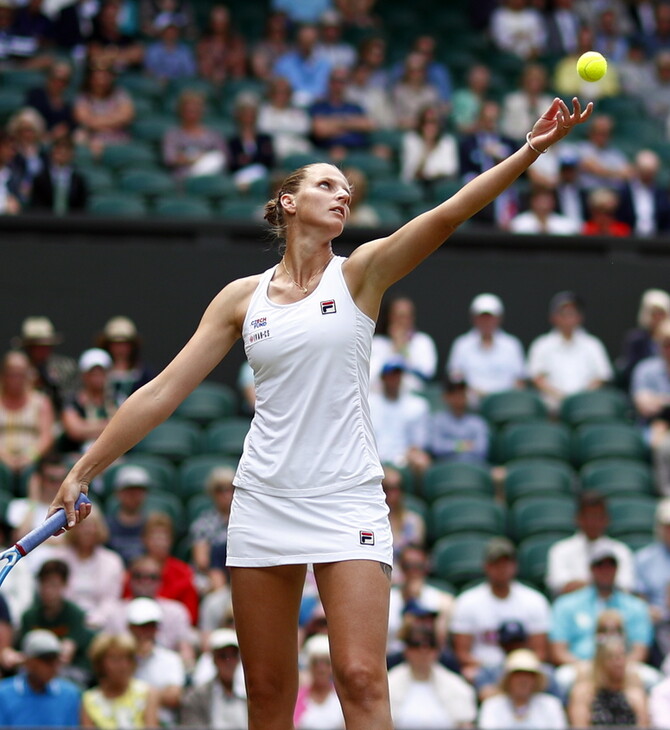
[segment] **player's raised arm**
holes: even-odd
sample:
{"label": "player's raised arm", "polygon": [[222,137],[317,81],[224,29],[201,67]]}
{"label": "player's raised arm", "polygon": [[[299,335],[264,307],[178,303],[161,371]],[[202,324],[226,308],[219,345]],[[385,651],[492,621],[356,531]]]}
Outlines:
{"label": "player's raised arm", "polygon": [[351,281],[352,291],[360,291],[360,287],[374,287],[377,293],[382,292],[413,269],[448,238],[457,227],[491,202],[514,182],[549,147],[565,137],[573,127],[586,121],[592,113],[593,107],[591,101],[583,111],[579,99],[573,98],[571,111],[561,99],[556,98],[528,133],[526,145],[492,168],[479,175],[446,201],[410,221],[388,237],[373,241],[358,248],[351,257],[352,269],[356,270]]}

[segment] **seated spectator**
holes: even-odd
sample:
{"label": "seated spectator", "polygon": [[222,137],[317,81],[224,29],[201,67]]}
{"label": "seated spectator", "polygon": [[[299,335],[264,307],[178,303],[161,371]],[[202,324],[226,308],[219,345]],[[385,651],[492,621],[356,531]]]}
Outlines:
{"label": "seated spectator", "polygon": [[403,72],[399,79],[392,84],[391,91],[393,105],[398,127],[404,130],[416,129],[419,121],[421,111],[427,107],[441,108],[439,89],[428,80],[428,65],[425,55],[413,51],[405,59]]}
{"label": "seated spectator", "polygon": [[268,80],[267,98],[261,102],[258,112],[258,131],[271,136],[274,149],[279,159],[295,153],[308,152],[313,148],[308,138],[311,127],[311,119],[306,111],[292,103],[292,90],[289,82],[284,77],[278,77]]}
{"label": "seated spectator", "polygon": [[558,57],[562,57],[575,52],[577,45],[578,32],[582,21],[574,0],[556,0],[549,9],[546,15],[547,47],[548,51]]}
{"label": "seated spectator", "polygon": [[356,52],[353,46],[343,38],[343,20],[337,11],[327,11],[319,18],[319,26],[320,36],[316,48],[316,55],[326,59],[332,68],[344,68],[350,71],[356,60]]}
{"label": "seated spectator", "polygon": [[397,295],[385,298],[372,345],[371,362],[371,390],[379,390],[381,384],[379,378],[383,365],[391,359],[399,357],[404,360],[406,367],[402,385],[404,391],[424,391],[426,383],[434,378],[437,368],[438,357],[436,344],[432,336],[427,333],[417,329],[416,316],[416,305],[410,297],[403,295]]}
{"label": "seated spectator", "polygon": [[225,563],[228,524],[234,489],[233,484],[235,473],[233,468],[222,466],[213,469],[208,475],[204,485],[205,491],[212,500],[212,507],[194,520],[190,527],[191,552],[193,565],[202,580],[202,592],[218,589],[228,581]]}
{"label": "seated spectator", "polygon": [[85,176],[76,170],[73,163],[75,149],[73,141],[69,136],[64,135],[55,139],[52,143],[49,154],[44,163],[44,167],[32,181],[32,187],[30,205],[33,209],[60,215],[85,210],[88,202],[88,188]]}
{"label": "seated spectator", "polygon": [[412,51],[416,52],[425,58],[426,65],[427,79],[433,86],[437,88],[442,105],[446,109],[450,109],[453,91],[453,83],[451,73],[447,65],[437,59],[436,54],[438,46],[436,37],[432,35],[424,33],[416,37],[412,46]]}
{"label": "seated spectator", "polygon": [[303,652],[307,660],[307,668],[306,675],[299,688],[294,715],[294,724],[297,729],[321,727],[331,730],[338,730],[345,727],[342,711],[335,689],[333,681],[329,642],[326,634],[316,634],[307,639],[303,648]]}
{"label": "seated spectator", "polygon": [[630,40],[625,58],[618,62],[617,67],[622,93],[632,96],[641,96],[652,86],[654,81],[655,69],[653,60],[647,56],[644,42],[640,36],[634,36]]}
{"label": "seated spectator", "polygon": [[558,597],[552,607],[551,648],[554,662],[558,665],[569,664],[593,658],[596,646],[596,625],[599,614],[606,608],[618,609],[623,618],[625,634],[629,643],[628,654],[631,661],[644,662],[647,657],[652,638],[652,626],[647,605],[642,599],[624,592],[616,587],[615,581],[618,565],[617,553],[605,544],[592,552],[590,559],[591,585]]}
{"label": "seated spectator", "polygon": [[670,112],[670,49],[664,49],[653,56],[653,71],[651,82],[648,87],[636,91],[635,96],[640,99],[643,107],[649,117],[656,120],[661,124],[666,125]]}
{"label": "seated spectator", "polygon": [[289,50],[277,59],[272,71],[272,75],[287,78],[293,90],[293,102],[299,107],[307,107],[326,94],[331,70],[330,62],[316,54],[316,45],[318,41],[318,29],[313,25],[301,25],[297,31],[295,49]]}
{"label": "seated spectator", "polygon": [[219,133],[203,124],[205,109],[205,97],[200,92],[186,88],[180,93],[177,103],[178,125],[169,129],[165,133],[162,144],[163,163],[173,172],[178,181],[190,176],[220,173],[226,166],[225,142]]}
{"label": "seated spectator", "polygon": [[367,202],[368,180],[366,176],[359,168],[348,167],[342,170],[351,187],[351,196],[349,204],[350,209],[349,222],[350,225],[360,227],[377,227],[383,224],[383,220],[378,211],[375,207]]}
{"label": "seated spectator", "polygon": [[99,2],[90,3],[85,0],[76,0],[78,1],[60,7],[55,15],[53,25],[53,38],[55,46],[60,50],[70,55],[73,61],[80,62],[86,58],[86,45],[93,31],[93,19],[99,10]]}
{"label": "seated spectator", "polygon": [[124,33],[121,27],[121,18],[122,4],[121,0],[102,0],[98,14],[93,19],[93,28],[87,48],[88,64],[95,66],[101,66],[112,69],[117,73],[141,67],[144,56],[144,46],[135,38]]}
{"label": "seated spectator", "polygon": [[38,629],[49,629],[61,640],[60,657],[63,664],[60,676],[66,676],[81,684],[89,682],[91,669],[87,653],[89,645],[93,637],[93,631],[86,626],[85,612],[74,603],[65,598],[70,576],[70,571],[66,563],[58,559],[49,559],[43,563],[37,574],[37,588],[34,602],[22,615],[19,629],[16,638],[20,644],[31,631]]}
{"label": "seated spectator", "polygon": [[444,407],[431,414],[429,424],[429,435],[427,449],[432,458],[438,461],[450,461],[485,464],[489,453],[489,428],[487,422],[479,415],[468,411],[468,387],[465,380],[445,378],[443,385],[443,397]]}
{"label": "seated spectator", "polygon": [[0,129],[0,215],[15,215],[21,212],[23,203],[22,198],[22,174],[15,162],[16,149],[12,136]]}
{"label": "seated spectator", "polygon": [[546,41],[546,30],[542,14],[526,0],[503,0],[492,13],[490,19],[489,32],[495,46],[501,50],[525,60],[535,58],[543,51]]}
{"label": "seated spectator", "polygon": [[626,591],[633,591],[635,579],[634,574],[633,555],[627,544],[606,536],[609,520],[606,499],[595,490],[584,490],[578,495],[575,519],[577,531],[570,537],[559,540],[552,545],[548,551],[545,584],[553,594],[568,593],[585,587],[591,583],[590,568],[590,555],[604,546],[609,546],[617,556],[618,566],[616,583],[618,587]]}
{"label": "seated spectator", "polygon": [[655,4],[654,11],[654,17],[650,24],[645,30],[642,36],[645,46],[646,53],[648,57],[652,57],[662,50],[667,50],[670,46],[670,8],[664,3]]}
{"label": "seated spectator", "polygon": [[559,153],[557,179],[555,186],[556,208],[557,212],[571,220],[572,223],[580,232],[587,217],[586,193],[580,185],[579,158],[576,150],[569,148]]}
{"label": "seated spectator", "polygon": [[143,728],[153,728],[158,726],[158,693],[148,683],[133,677],[137,664],[137,643],[130,634],[112,634],[100,633],[94,639],[90,648],[91,661],[97,684],[84,692],[82,698],[81,722],[83,727],[96,728],[124,727]]}
{"label": "seated spectator", "polygon": [[65,535],[64,543],[58,550],[58,558],[68,565],[70,576],[65,597],[85,611],[87,625],[94,628],[101,628],[121,597],[123,587],[124,571],[123,561],[117,553],[103,546],[108,538],[108,528],[99,506],[94,505],[88,518],[83,522],[79,529],[70,531]]}
{"label": "seated spectator", "polygon": [[469,311],[472,323],[472,329],[456,338],[452,344],[448,357],[446,367],[447,377],[454,380],[464,380],[468,386],[468,401],[473,407],[477,407],[482,398],[489,394],[523,387],[526,373],[525,369],[523,348],[519,339],[501,328],[505,308],[500,298],[494,294],[484,293],[478,295],[472,300]]}
{"label": "seated spectator", "polygon": [[167,19],[177,22],[184,31],[185,37],[191,40],[197,37],[197,28],[194,8],[192,0],[139,0],[139,25],[142,33],[150,39],[160,34],[161,26]]}
{"label": "seated spectator", "polygon": [[17,675],[0,681],[0,726],[8,728],[21,727],[69,727],[78,728],[80,724],[80,707],[81,693],[79,688],[69,680],[58,676],[63,647],[61,642],[53,632],[42,629],[37,629],[26,634],[21,645],[22,654],[25,658],[22,671]]}
{"label": "seated spectator", "polygon": [[361,107],[377,129],[394,129],[396,125],[395,111],[388,90],[376,83],[373,68],[359,61],[351,70],[349,80],[345,92],[345,101],[356,104]]}
{"label": "seated spectator", "polygon": [[661,162],[659,156],[653,151],[649,149],[642,149],[635,155],[633,175],[630,180],[626,181],[620,191],[619,208],[617,214],[617,218],[628,225],[637,236],[652,236],[670,230],[670,198],[664,185],[660,184],[658,177],[661,169]]}
{"label": "seated spectator", "polygon": [[619,637],[611,637],[596,646],[592,676],[574,686],[570,696],[568,712],[572,727],[586,727],[596,725],[614,727],[629,726],[646,727],[648,723],[647,698],[645,692],[631,670],[624,643]]}
{"label": "seated spectator", "polygon": [[581,229],[573,220],[556,212],[556,202],[554,190],[546,188],[536,187],[530,192],[529,210],[516,215],[510,222],[509,229],[511,233],[532,234],[569,235],[578,234]]}
{"label": "seated spectator", "polygon": [[235,98],[234,115],[237,131],[228,141],[228,166],[238,187],[244,191],[253,181],[268,177],[275,164],[275,153],[271,136],[260,132],[257,125],[260,100],[256,95],[250,92],[243,92]]}
{"label": "seated spectator", "polygon": [[483,64],[473,64],[468,69],[466,79],[466,86],[456,89],[453,95],[451,107],[451,118],[459,134],[469,134],[473,132],[483,104],[490,94],[491,74],[489,67]]}
{"label": "seated spectator", "polygon": [[117,85],[114,73],[109,66],[90,64],[86,70],[80,92],[75,99],[74,110],[75,120],[79,128],[76,134],[76,142],[89,146],[94,156],[100,156],[106,145],[127,142],[130,138],[129,127],[135,116],[134,106],[131,98],[127,92]]}
{"label": "seated spectator", "polygon": [[12,474],[14,492],[18,495],[36,463],[52,449],[54,442],[55,421],[53,407],[47,396],[40,392],[34,387],[32,369],[27,357],[23,352],[11,351],[5,355],[0,364],[0,461]]}
{"label": "seated spectator", "polygon": [[43,10],[44,0],[29,0],[24,4],[17,6],[12,25],[12,31],[17,37],[21,38],[24,43],[31,42],[35,43],[39,54],[44,58],[45,66],[49,57],[48,48],[51,44],[53,33],[53,24],[51,19]]}
{"label": "seated spectator", "polygon": [[587,207],[588,217],[583,226],[581,231],[583,235],[598,235],[626,237],[631,235],[632,231],[630,226],[618,218],[618,210],[620,202],[620,196],[618,192],[609,188],[596,188],[589,191],[587,198]]}
{"label": "seated spectator", "polygon": [[429,630],[417,627],[409,631],[405,641],[404,662],[389,670],[389,689],[392,715],[395,728],[399,730],[412,730],[419,727],[473,727],[476,716],[476,697],[473,689],[462,677],[446,668],[438,662],[438,644],[436,636]]}
{"label": "seated spectator", "polygon": [[387,51],[388,49],[386,39],[379,35],[372,35],[362,40],[359,46],[358,53],[358,64],[366,66],[370,69],[370,79],[369,83],[379,88],[389,88],[391,84],[391,77],[388,68]]}
{"label": "seated spectator", "polygon": [[629,42],[627,35],[628,31],[620,20],[620,16],[613,7],[606,7],[599,10],[594,26],[596,31],[593,49],[601,53],[612,63],[617,65],[627,57]]}
{"label": "seated spectator", "polygon": [[443,124],[444,120],[438,109],[434,107],[426,107],[420,112],[416,128],[404,133],[400,155],[401,179],[408,181],[415,180],[423,184],[429,192],[437,181],[448,179],[456,180],[459,172],[459,156],[458,143],[454,135],[445,131]]}
{"label": "seated spectator", "polygon": [[11,69],[34,69],[41,70],[47,68],[53,62],[51,56],[43,50],[44,38],[35,27],[29,28],[22,20],[22,14],[25,18],[25,9],[21,10],[17,4],[6,1],[0,4],[0,36],[3,40],[0,50],[0,62]]}
{"label": "seated spectator", "polygon": [[312,119],[312,139],[316,147],[325,150],[333,161],[340,161],[351,151],[367,147],[369,142],[369,134],[374,128],[374,124],[359,105],[346,101],[346,90],[349,74],[345,68],[336,68],[330,73],[327,94],[309,107],[309,113]]}
{"label": "seated spectator", "polygon": [[[61,412],[63,403],[74,391],[79,375],[76,361],[68,356],[55,351],[55,347],[63,342],[63,336],[56,331],[50,319],[43,316],[34,316],[23,319],[20,335],[12,339],[12,345],[27,355],[33,368],[36,388],[50,397],[57,417]],[[0,143],[0,153],[3,148]]]}
{"label": "seated spectator", "polygon": [[162,617],[161,610],[156,602],[147,598],[136,598],[129,604],[127,614],[129,629],[136,643],[136,667],[133,678],[146,682],[158,695],[158,712],[159,726],[170,726],[175,724],[186,681],[185,669],[181,659],[177,653],[159,645],[156,640],[158,627]]}
{"label": "seated spectator", "polygon": [[528,727],[561,730],[567,726],[564,710],[559,699],[545,692],[546,680],[541,664],[536,655],[529,649],[517,649],[509,654],[505,660],[504,673],[501,679],[499,693],[486,698],[481,705],[477,726],[483,730],[511,729]]}
{"label": "seated spectator", "polygon": [[64,408],[62,415],[63,432],[58,443],[58,449],[64,454],[83,453],[101,433],[117,409],[116,405],[110,397],[107,386],[107,375],[112,363],[109,353],[99,348],[90,348],[81,355],[78,363],[81,380],[81,386]]}
{"label": "seated spectator", "polygon": [[7,124],[7,130],[14,140],[15,152],[14,163],[21,174],[21,198],[24,203],[29,201],[34,178],[45,168],[46,154],[44,145],[46,126],[44,120],[37,111],[29,107],[24,107],[11,116]]}
{"label": "seated spectator", "polygon": [[274,66],[279,57],[287,53],[290,47],[289,40],[289,28],[290,24],[285,13],[281,12],[270,12],[266,17],[264,30],[260,39],[252,46],[249,59],[252,76],[268,82],[274,77]]}
{"label": "seated spectator", "polygon": [[397,356],[385,363],[381,370],[381,393],[370,393],[369,399],[372,424],[381,461],[397,467],[409,466],[414,470],[421,472],[429,465],[429,458],[426,453],[429,408],[426,400],[420,396],[402,391],[402,380],[407,369],[406,362]]}
{"label": "seated spectator", "polygon": [[552,102],[553,96],[547,92],[548,81],[547,70],[543,65],[536,63],[526,63],[523,67],[519,89],[508,92],[502,99],[501,130],[508,137],[520,143],[524,140],[528,130],[532,128],[534,122]]}
{"label": "seated spectator", "polygon": [[214,727],[219,725],[240,730],[246,730],[248,724],[246,699],[239,692],[235,681],[236,673],[240,667],[239,648],[235,631],[223,628],[213,632],[209,640],[209,647],[216,670],[216,677],[201,685],[191,687],[185,692],[181,705],[179,717],[181,727]]}
{"label": "seated spectator", "polygon": [[650,690],[648,701],[649,721],[650,726],[662,730],[667,730],[670,726],[670,676],[667,676]]}
{"label": "seated spectator", "polygon": [[637,551],[634,558],[636,583],[634,592],[648,602],[653,622],[658,623],[662,620],[666,626],[670,623],[670,596],[667,589],[670,584],[670,498],[666,497],[658,501],[655,513],[655,542]]}
{"label": "seated spectator", "polygon": [[[171,554],[174,541],[174,528],[172,520],[166,513],[156,512],[148,515],[143,531],[143,541],[146,553],[155,559],[160,566],[161,582],[156,595],[177,600],[184,604],[188,611],[193,625],[197,623],[198,605],[199,601],[192,570],[189,565]],[[129,596],[129,587],[126,587],[125,596]]]}
{"label": "seated spectator", "polygon": [[564,291],[553,295],[549,305],[549,318],[553,328],[550,332],[536,338],[530,345],[528,355],[528,372],[535,386],[540,392],[551,411],[556,412],[565,397],[575,393],[599,388],[613,378],[613,370],[603,343],[583,329],[584,311],[582,300],[573,292]]}
{"label": "seated spectator", "polygon": [[468,681],[476,682],[481,670],[501,665],[506,657],[499,643],[498,632],[503,622],[511,620],[518,622],[524,629],[528,637],[528,644],[542,662],[547,656],[547,637],[550,626],[550,609],[548,601],[540,592],[515,580],[518,568],[515,546],[506,538],[494,537],[487,543],[484,555],[484,571],[487,579],[477,586],[463,591],[456,599],[450,628],[452,633],[454,650],[461,667],[461,672]]}
{"label": "seated spectator", "polygon": [[246,43],[244,37],[234,31],[232,27],[229,8],[225,5],[217,4],[210,9],[207,27],[201,35],[196,45],[197,63],[197,71],[199,76],[217,85],[223,84],[226,80],[243,78],[246,74],[247,66],[247,56]]}
{"label": "seated spectator", "polygon": [[148,45],[144,58],[144,70],[148,75],[166,83],[170,81],[195,77],[197,73],[196,57],[190,46],[182,41],[182,28],[174,18],[170,18],[160,23],[160,31],[159,38]]}
{"label": "seated spectator", "polygon": [[648,357],[659,356],[658,344],[656,340],[656,332],[660,324],[670,316],[670,294],[660,289],[647,289],[641,296],[637,319],[637,327],[629,330],[625,333],[619,358],[616,363],[619,381],[626,392],[630,388],[632,372],[637,364]]}
{"label": "seated spectator", "polygon": [[619,189],[621,185],[633,176],[633,168],[627,157],[612,139],[612,133],[614,126],[614,120],[609,116],[602,114],[597,114],[592,118],[587,131],[587,140],[578,143],[576,147],[579,157],[580,185],[588,191],[599,188],[606,188]]}
{"label": "seated spectator", "polygon": [[421,515],[405,506],[403,496],[403,477],[401,472],[389,465],[383,465],[384,475],[382,482],[382,486],[384,490],[386,502],[389,508],[389,519],[393,537],[394,571],[394,577],[401,577],[399,562],[400,556],[405,547],[411,544],[423,546],[425,542],[426,530],[426,525]]}
{"label": "seated spectator", "polygon": [[144,548],[142,536],[146,521],[145,506],[147,491],[152,485],[150,474],[145,468],[133,465],[127,465],[119,468],[115,476],[114,485],[114,494],[118,502],[118,508],[114,511],[108,510],[106,515],[109,532],[108,546],[120,555],[126,565],[130,564],[134,559],[144,554]]}

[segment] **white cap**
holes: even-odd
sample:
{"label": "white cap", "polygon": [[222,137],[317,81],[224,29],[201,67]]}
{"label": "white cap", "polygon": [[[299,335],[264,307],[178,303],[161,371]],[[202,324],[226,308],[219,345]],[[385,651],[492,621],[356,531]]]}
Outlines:
{"label": "white cap", "polygon": [[656,509],[656,515],[655,515],[657,523],[664,525],[670,524],[670,497],[660,500]]}
{"label": "white cap", "polygon": [[304,651],[309,660],[319,657],[326,657],[330,659],[330,652],[328,635],[323,634],[315,634],[306,641],[304,647]]}
{"label": "white cap", "polygon": [[112,364],[111,356],[104,350],[100,348],[92,348],[85,351],[80,357],[78,365],[81,372],[87,372],[96,367],[101,367],[108,371]]}
{"label": "white cap", "polygon": [[162,618],[162,610],[159,604],[154,600],[149,598],[141,597],[132,600],[128,605],[126,614],[128,624],[133,625],[143,625],[149,623],[159,623]]}
{"label": "white cap", "polygon": [[61,643],[57,636],[51,631],[41,629],[37,629],[27,633],[24,638],[21,646],[22,652],[26,657],[35,658],[47,655],[59,655],[62,649]]}
{"label": "white cap", "polygon": [[234,630],[227,628],[220,628],[212,632],[209,639],[209,647],[211,651],[213,651],[231,646],[239,648],[239,645],[236,633]]}
{"label": "white cap", "polygon": [[470,307],[470,311],[472,315],[477,315],[486,313],[496,316],[501,316],[504,311],[503,303],[499,297],[490,293],[482,293],[474,298]]}
{"label": "white cap", "polygon": [[130,465],[119,468],[116,474],[114,484],[116,490],[121,490],[130,487],[139,487],[150,488],[152,485],[150,474],[146,469],[140,466]]}

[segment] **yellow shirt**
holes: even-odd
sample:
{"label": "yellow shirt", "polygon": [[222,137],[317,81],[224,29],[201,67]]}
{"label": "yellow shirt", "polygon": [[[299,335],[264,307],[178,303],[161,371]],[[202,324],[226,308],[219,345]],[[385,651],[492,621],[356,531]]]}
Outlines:
{"label": "yellow shirt", "polygon": [[145,728],[144,718],[150,686],[142,680],[132,679],[126,692],[121,696],[114,698],[106,698],[100,688],[95,687],[83,693],[83,705],[86,712],[96,727],[106,730],[124,730],[134,728]]}

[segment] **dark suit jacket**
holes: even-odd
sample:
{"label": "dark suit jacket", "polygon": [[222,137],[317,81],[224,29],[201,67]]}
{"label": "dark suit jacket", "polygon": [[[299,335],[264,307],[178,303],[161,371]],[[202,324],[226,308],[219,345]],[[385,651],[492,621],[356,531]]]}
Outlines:
{"label": "dark suit jacket", "polygon": [[[665,190],[661,187],[655,186],[652,190],[654,205],[654,218],[657,231],[660,232],[670,230],[670,198]],[[637,220],[638,213],[635,207],[634,199],[630,183],[626,183],[620,191],[620,195],[619,208],[617,217],[621,220],[628,223],[634,230]]]}
{"label": "dark suit jacket", "polygon": [[[31,207],[37,209],[46,209],[52,212],[54,204],[54,187],[51,173],[49,168],[45,167],[33,180],[32,188]],[[68,211],[81,211],[86,208],[88,197],[88,191],[85,179],[80,173],[73,171],[71,175],[69,192],[68,197]]]}

